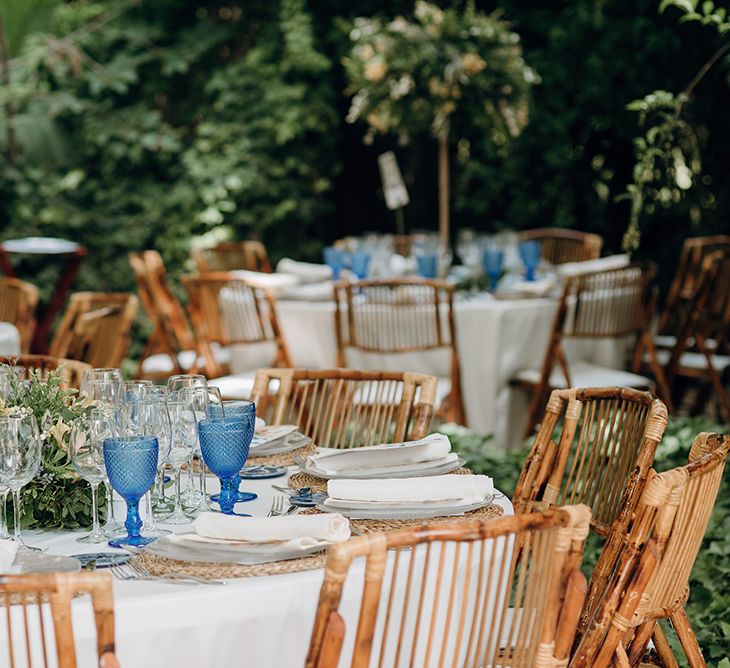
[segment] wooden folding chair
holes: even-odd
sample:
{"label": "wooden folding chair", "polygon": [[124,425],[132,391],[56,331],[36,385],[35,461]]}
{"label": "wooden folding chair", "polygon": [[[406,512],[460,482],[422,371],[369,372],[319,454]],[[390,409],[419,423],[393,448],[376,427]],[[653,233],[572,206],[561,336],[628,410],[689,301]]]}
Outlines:
{"label": "wooden folding chair", "polygon": [[25,354],[15,357],[0,357],[0,364],[5,364],[23,370],[19,377],[23,379],[29,379],[35,372],[39,370],[41,380],[47,379],[50,371],[60,369],[64,380],[64,386],[68,388],[79,389],[84,371],[93,368],[88,364],[76,360],[52,357],[48,355]]}
{"label": "wooden folding chair", "polygon": [[700,276],[705,257],[720,250],[730,250],[730,235],[716,235],[712,236],[689,238],[685,240],[680,257],[677,271],[670,286],[665,304],[659,320],[655,341],[657,346],[670,348],[675,345],[677,334],[685,324],[691,305],[697,294],[700,283]]}
{"label": "wooden folding chair", "polygon": [[518,241],[539,241],[541,245],[541,255],[542,259],[554,265],[591,260],[600,257],[603,241],[601,235],[560,228],[541,228],[518,232]]}
{"label": "wooden folding chair", "polygon": [[39,296],[38,289],[33,285],[16,278],[4,277],[0,279],[0,321],[12,323],[19,330],[21,351],[28,353],[36,324],[35,312]]}
{"label": "wooden folding chair", "polygon": [[[624,386],[650,390],[653,384],[648,378],[637,374],[646,350],[660,395],[671,409],[670,391],[648,330],[651,304],[650,286],[654,275],[654,268],[637,265],[631,266],[587,274],[574,275],[567,278],[555,319],[541,370],[527,369],[518,372],[513,379],[512,384],[532,391],[532,395],[525,433],[526,438],[533,433],[549,390],[573,387],[601,387]],[[634,349],[632,355],[631,372],[603,367],[586,361],[574,362],[569,365],[563,346],[563,340],[569,338],[622,340],[630,336],[634,336]]]}
{"label": "wooden folding chair", "polygon": [[325,370],[279,369],[267,369],[257,371],[251,399],[256,403],[258,415],[265,418],[269,424],[295,424],[320,447],[346,448],[419,439],[428,435],[436,394],[437,379],[432,376],[408,372],[373,372],[344,369]]}
{"label": "wooden folding chair", "polygon": [[[195,348],[194,338],[188,324],[184,308],[169,287],[164,263],[159,253],[153,250],[127,254],[137,281],[139,294],[146,313],[154,329],[147,341],[138,365],[137,378],[163,379],[175,374],[198,372],[198,355]],[[217,355],[218,361],[224,365],[224,360]]]}
{"label": "wooden folding chair", "polygon": [[444,350],[450,353],[450,378],[440,378],[441,413],[446,420],[464,424],[466,417],[463,403],[453,307],[454,287],[445,281],[416,279],[394,279],[390,280],[365,280],[353,283],[340,283],[335,286],[335,323],[338,346],[337,365],[348,366],[346,353],[350,349],[383,356],[421,351]]}
{"label": "wooden folding chair", "polygon": [[121,366],[130,344],[130,332],[138,307],[138,300],[134,295],[127,293],[112,293],[80,292],[72,294],[66,311],[51,343],[50,355],[54,357],[63,357],[83,361],[95,368],[117,367]]}
{"label": "wooden folding chair", "polygon": [[652,469],[630,528],[614,529],[620,536],[621,551],[608,580],[599,592],[598,605],[584,614],[584,630],[571,665],[577,668],[614,665],[639,666],[651,640],[662,665],[678,667],[678,663],[658,622],[662,619],[670,619],[691,668],[706,667],[705,662],[684,607],[689,595],[689,577],[698,553],[717,497],[730,447],[730,438],[702,432],[694,441],[687,466],[658,474]]}
{"label": "wooden folding chair", "polygon": [[246,270],[271,273],[272,269],[265,246],[260,241],[242,241],[240,242],[222,242],[211,248],[195,250],[192,255],[199,273],[224,272],[236,270]]}
{"label": "wooden folding chair", "polygon": [[[698,379],[705,387],[712,386],[726,421],[730,422],[730,396],[726,388],[727,374],[730,367],[730,248],[706,255],[697,283],[696,293],[688,309],[688,315],[671,352],[660,351],[660,360],[666,360],[666,376],[670,383],[680,378]],[[699,391],[697,408],[701,408],[701,400],[706,399],[705,392]]]}
{"label": "wooden folding chair", "polygon": [[242,279],[234,278],[229,273],[219,272],[183,278],[183,284],[189,296],[188,308],[200,355],[204,358],[206,374],[213,379],[225,373],[213,352],[213,343],[223,347],[235,344],[253,344],[265,342],[273,343],[276,348],[274,367],[292,367],[291,358],[277,319],[275,298],[269,290],[253,286]]}
{"label": "wooden folding chair", "polygon": [[[585,506],[570,506],[540,514],[418,527],[362,536],[330,547],[305,668],[333,668],[344,665],[359,668],[378,666],[491,666],[500,665],[541,667],[566,665],[585,589],[585,579],[579,569],[591,511]],[[364,579],[357,617],[339,610],[345,578],[349,585]],[[348,624],[355,626],[352,658],[339,659]],[[364,576],[348,575],[352,562],[364,556]],[[519,556],[513,546],[518,540],[522,548]]]}
{"label": "wooden folding chair", "polygon": [[[112,592],[112,578],[110,574],[97,572],[82,572],[69,574],[27,575],[9,575],[0,577],[0,605],[6,608],[2,614],[5,631],[5,641],[0,643],[0,664],[6,666],[56,665],[60,668],[76,668],[77,662],[73,631],[71,601],[78,594],[90,594],[96,628],[98,661],[99,668],[119,668],[115,653],[114,610]],[[54,653],[56,661],[52,660]]]}

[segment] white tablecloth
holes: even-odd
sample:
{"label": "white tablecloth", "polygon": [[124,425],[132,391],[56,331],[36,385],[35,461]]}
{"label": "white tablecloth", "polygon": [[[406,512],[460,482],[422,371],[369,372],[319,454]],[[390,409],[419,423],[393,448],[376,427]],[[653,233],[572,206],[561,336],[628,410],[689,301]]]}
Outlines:
{"label": "white tablecloth", "polygon": [[[223,586],[114,581],[114,596],[117,654],[123,668],[156,668],[167,666],[195,668],[244,665],[259,668],[295,668],[304,664],[323,576],[322,569],[299,573],[232,580]],[[79,668],[93,668],[95,659],[95,634],[90,602],[84,598],[73,601],[74,629],[76,638]],[[41,534],[27,531],[26,543],[47,549],[48,553],[69,555],[98,551],[111,551],[108,547],[79,544],[76,539],[82,532],[52,532]],[[246,481],[243,488],[260,494],[257,500],[236,506],[240,510],[262,517],[269,510],[274,492],[269,483],[285,485],[284,477],[268,481]],[[341,610],[351,619],[359,599],[357,585],[347,580]],[[501,497],[494,502],[503,507],[505,516],[514,513],[508,499]],[[353,581],[361,581],[363,564],[359,562],[353,565]],[[5,637],[4,616],[0,616],[0,634]],[[0,665],[9,665],[3,656],[0,646]],[[209,491],[217,491],[217,483],[210,481]]]}
{"label": "white tablecloth", "polygon": [[[529,398],[526,392],[512,389],[508,383],[518,370],[541,367],[558,304],[556,299],[529,299],[497,300],[487,296],[455,301],[455,318],[462,387],[468,426],[483,434],[494,434],[494,444],[503,448],[513,447],[519,443],[526,423]],[[295,366],[318,369],[335,367],[337,347],[334,324],[334,302],[279,301],[277,305],[278,318]],[[392,355],[354,354],[348,358],[348,366],[361,369],[414,371],[448,377],[449,367],[448,353],[427,352]],[[612,340],[566,341],[566,353],[570,359],[584,359],[603,365],[619,368],[623,362],[625,347]],[[270,364],[273,358],[272,348],[265,346],[233,346],[231,366],[232,373],[240,373]]]}
{"label": "white tablecloth", "polygon": [[18,329],[12,323],[4,322],[0,322],[0,355],[4,356],[20,354],[20,335]]}

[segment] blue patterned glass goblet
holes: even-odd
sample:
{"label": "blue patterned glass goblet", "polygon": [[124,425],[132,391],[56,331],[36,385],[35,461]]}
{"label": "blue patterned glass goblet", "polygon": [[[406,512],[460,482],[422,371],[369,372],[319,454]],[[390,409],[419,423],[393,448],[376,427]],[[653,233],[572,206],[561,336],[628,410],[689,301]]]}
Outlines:
{"label": "blue patterned glass goblet", "polygon": [[437,253],[425,252],[416,256],[419,274],[424,278],[429,279],[437,278],[438,274],[438,257]]}
{"label": "blue patterned glass goblet", "polygon": [[487,247],[484,252],[483,257],[483,262],[485,273],[489,276],[490,282],[490,289],[493,293],[496,290],[498,281],[502,273],[504,262],[504,251]]}
{"label": "blue patterned glass goblet", "polygon": [[105,439],[103,447],[105,466],[108,478],[113,488],[125,499],[127,506],[127,517],[125,523],[127,536],[110,540],[109,545],[113,547],[121,547],[122,545],[143,546],[151,542],[154,538],[141,536],[142,521],[139,515],[139,501],[150,488],[154,482],[158,464],[158,438],[150,436],[126,436]]}
{"label": "blue patterned glass goblet", "polygon": [[[206,412],[208,418],[215,419],[219,419],[225,417],[243,417],[249,415],[256,417],[256,407],[254,402],[243,400],[231,400],[224,401],[220,404],[212,404],[207,407]],[[240,482],[241,484],[240,472],[234,476],[233,487],[236,492],[236,502],[244,502],[254,500],[259,496],[252,492],[248,492],[240,490]],[[211,495],[210,500],[215,503],[219,503],[219,494]]]}
{"label": "blue patterned glass goblet", "polygon": [[358,279],[366,279],[368,276],[371,257],[369,253],[363,252],[353,252],[350,258],[350,267],[352,272],[356,275]]}
{"label": "blue patterned glass goblet", "polygon": [[346,266],[348,257],[346,251],[332,246],[328,246],[323,249],[323,254],[324,262],[331,268],[333,279],[338,280],[342,271]]}
{"label": "blue patterned glass goblet", "polygon": [[219,478],[221,489],[218,500],[222,514],[235,514],[233,509],[237,499],[237,492],[234,481],[239,474],[246,461],[253,436],[255,423],[255,415],[246,415],[242,417],[226,417],[218,419],[207,419],[199,422],[199,437],[202,456],[209,469]]}
{"label": "blue patterned glass goblet", "polygon": [[526,281],[535,281],[535,273],[540,261],[541,255],[541,245],[539,241],[533,240],[531,241],[524,241],[520,243],[518,248],[521,259],[525,267],[526,273]]}

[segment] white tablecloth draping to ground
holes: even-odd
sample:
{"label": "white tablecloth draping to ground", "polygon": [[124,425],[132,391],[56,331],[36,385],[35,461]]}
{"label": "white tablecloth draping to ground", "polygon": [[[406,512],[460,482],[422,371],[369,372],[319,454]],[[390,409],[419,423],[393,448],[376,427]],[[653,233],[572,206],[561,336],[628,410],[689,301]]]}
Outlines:
{"label": "white tablecloth draping to ground", "polygon": [[[499,300],[486,296],[455,301],[455,321],[462,387],[468,426],[483,434],[494,434],[494,444],[505,449],[519,444],[526,423],[529,398],[526,392],[510,388],[509,381],[520,369],[541,367],[558,304],[557,298]],[[322,369],[335,367],[337,347],[334,320],[334,302],[281,301],[277,302],[277,316],[295,366],[302,368]],[[368,370],[393,370],[414,371],[449,377],[449,353],[433,352],[406,353],[394,355],[357,354],[355,350],[348,357],[348,366]],[[565,347],[569,359],[583,359],[614,368],[622,368],[626,346],[607,339],[567,340]],[[233,373],[240,373],[268,365],[273,358],[273,349],[267,346],[232,346],[231,369]]]}
{"label": "white tablecloth draping to ground", "polygon": [[12,323],[4,322],[0,322],[0,355],[5,356],[12,356],[20,354],[20,335],[18,330]]}
{"label": "white tablecloth draping to ground", "polygon": [[[231,580],[224,586],[114,581],[114,597],[117,655],[121,665],[127,668],[156,668],[167,666],[198,668],[243,665],[259,668],[294,668],[304,664],[323,576],[323,569],[298,573]],[[73,601],[74,632],[76,639],[79,668],[93,668],[95,659],[95,632],[89,599]],[[113,551],[104,545],[96,546],[77,543],[76,539],[83,532],[28,532],[25,538],[29,544],[45,548],[49,553],[70,555],[98,551]],[[285,477],[270,481],[245,481],[243,488],[260,494],[258,500],[237,506],[238,510],[263,517],[269,509],[274,492],[269,482],[285,486]],[[341,608],[348,624],[353,624],[362,576],[363,562],[353,564],[353,579],[346,584]],[[502,506],[505,516],[513,513],[509,500],[501,496],[495,502]],[[0,637],[6,637],[4,614],[0,618]],[[8,665],[3,648],[0,647],[0,665]],[[217,492],[217,483],[211,479],[208,490]]]}

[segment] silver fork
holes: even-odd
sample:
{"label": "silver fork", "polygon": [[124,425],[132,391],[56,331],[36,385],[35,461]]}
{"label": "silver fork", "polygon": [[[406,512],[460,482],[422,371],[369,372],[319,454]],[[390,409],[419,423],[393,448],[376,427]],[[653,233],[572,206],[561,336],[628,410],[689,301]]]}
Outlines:
{"label": "silver fork", "polygon": [[271,508],[267,516],[270,517],[275,516],[279,516],[284,514],[284,496],[278,495],[274,497],[272,503]]}

